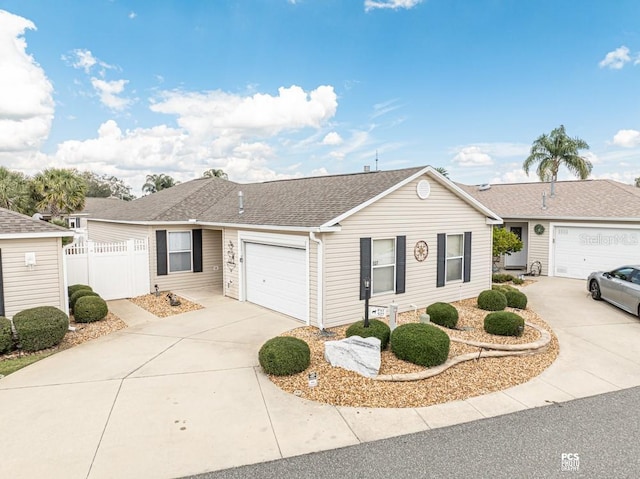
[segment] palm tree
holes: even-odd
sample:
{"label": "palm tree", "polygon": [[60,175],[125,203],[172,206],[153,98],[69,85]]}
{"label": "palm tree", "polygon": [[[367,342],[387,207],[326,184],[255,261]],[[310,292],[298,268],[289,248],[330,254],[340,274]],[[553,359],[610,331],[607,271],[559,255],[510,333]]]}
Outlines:
{"label": "palm tree", "polygon": [[634,181],[635,181],[635,186],[640,188],[640,177],[636,177]]}
{"label": "palm tree", "polygon": [[83,209],[85,204],[85,197],[87,186],[85,181],[75,170],[50,168],[38,174],[33,178],[32,185],[36,202],[36,206],[40,209],[49,211],[53,219],[60,218],[61,213],[69,214],[74,211],[78,211]]}
{"label": "palm tree", "polygon": [[178,183],[170,176],[163,173],[158,174],[151,174],[146,176],[146,181],[141,190],[146,193],[154,193],[174,186]]}
{"label": "palm tree", "polygon": [[561,125],[549,134],[543,134],[533,142],[529,157],[523,162],[523,169],[528,176],[531,166],[538,164],[536,172],[541,181],[557,181],[558,170],[561,165],[566,167],[573,174],[583,180],[589,177],[592,170],[592,163],[584,157],[579,155],[579,150],[589,149],[589,145],[583,140],[579,138],[571,138],[566,135],[565,127]]}
{"label": "palm tree", "polygon": [[0,207],[11,210],[30,215],[34,212],[33,207],[29,192],[29,182],[25,175],[19,172],[12,171],[0,165]]}
{"label": "palm tree", "polygon": [[221,169],[213,169],[213,168],[205,171],[202,176],[204,178],[221,178],[227,180],[228,180],[228,175]]}
{"label": "palm tree", "polygon": [[449,178],[449,174],[445,167],[435,167],[434,169],[442,175],[447,178]]}

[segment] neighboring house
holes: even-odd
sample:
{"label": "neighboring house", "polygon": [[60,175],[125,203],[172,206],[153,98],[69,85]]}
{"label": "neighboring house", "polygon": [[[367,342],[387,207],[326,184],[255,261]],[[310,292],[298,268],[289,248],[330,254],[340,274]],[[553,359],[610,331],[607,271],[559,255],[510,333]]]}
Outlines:
{"label": "neighboring house", "polygon": [[236,299],[255,303],[323,328],[357,321],[364,316],[365,279],[371,286],[371,305],[387,306],[394,301],[402,311],[424,307],[436,301],[453,301],[474,296],[491,285],[491,257],[492,225],[502,223],[501,218],[429,166],[391,171],[381,171],[246,184],[240,184],[217,178],[193,180],[112,208],[100,217],[88,217],[89,238],[98,241],[120,241],[133,238],[150,240],[150,292],[157,285],[160,291],[204,287]]}
{"label": "neighboring house", "polygon": [[15,313],[28,308],[39,306],[54,306],[68,313],[68,311],[61,238],[73,234],[68,230],[0,207],[0,316],[12,317]]}
{"label": "neighboring house", "polygon": [[81,235],[85,235],[87,231],[87,218],[91,216],[99,216],[103,214],[111,208],[121,203],[123,200],[114,197],[104,198],[85,197],[85,207],[80,211],[65,215],[69,228],[73,230]]}
{"label": "neighboring house", "polygon": [[556,181],[552,197],[550,183],[545,182],[472,186],[458,185],[504,219],[504,226],[521,237],[524,245],[523,251],[504,257],[502,266],[506,269],[529,269],[533,261],[540,261],[543,275],[556,276],[584,279],[593,271],[613,269],[626,263],[640,264],[640,188],[610,180]]}

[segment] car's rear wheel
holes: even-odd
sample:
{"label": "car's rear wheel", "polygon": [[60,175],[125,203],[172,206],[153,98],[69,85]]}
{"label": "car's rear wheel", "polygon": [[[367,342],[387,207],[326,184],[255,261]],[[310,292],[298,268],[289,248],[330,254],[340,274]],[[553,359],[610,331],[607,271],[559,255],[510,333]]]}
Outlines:
{"label": "car's rear wheel", "polygon": [[601,299],[601,292],[598,284],[596,280],[592,280],[590,284],[590,289],[591,295],[594,300],[597,300]]}

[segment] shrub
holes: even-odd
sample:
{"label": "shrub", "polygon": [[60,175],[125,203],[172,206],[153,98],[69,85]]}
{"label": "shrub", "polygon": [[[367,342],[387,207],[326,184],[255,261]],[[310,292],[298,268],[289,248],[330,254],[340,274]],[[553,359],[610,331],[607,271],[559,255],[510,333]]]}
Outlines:
{"label": "shrub", "polygon": [[346,337],[355,336],[359,336],[364,338],[373,337],[380,339],[381,343],[381,350],[384,350],[388,346],[391,331],[388,325],[382,321],[374,319],[369,320],[369,328],[364,328],[364,321],[359,321],[350,325],[346,331]]}
{"label": "shrub", "polygon": [[42,306],[24,310],[14,315],[13,321],[18,340],[23,350],[30,351],[36,351],[52,347],[60,343],[64,337],[68,329],[69,323],[69,318],[65,313],[57,308],[50,306]]}
{"label": "shrub", "polygon": [[430,321],[436,324],[452,329],[456,327],[459,317],[457,309],[449,303],[437,302],[427,307],[426,312],[430,317]]}
{"label": "shrub", "polygon": [[397,327],[391,334],[391,350],[398,358],[416,364],[428,367],[436,366],[445,362],[448,357],[450,345],[450,341],[449,337],[446,333],[435,326],[421,323],[409,323]]}
{"label": "shrub", "polygon": [[81,297],[90,296],[100,296],[96,293],[91,290],[83,289],[79,289],[81,290],[78,290],[70,296],[69,301],[70,309],[74,311],[75,311],[75,307],[76,303]]}
{"label": "shrub", "polygon": [[524,279],[522,279],[518,277],[514,277],[514,280],[513,278],[512,283],[516,285],[520,285],[524,284]]}
{"label": "shrub", "polygon": [[527,303],[527,296],[519,290],[514,289],[504,292],[505,296],[507,300],[507,306],[514,308],[521,309],[526,309]]}
{"label": "shrub", "polygon": [[14,345],[10,320],[6,317],[0,316],[0,354],[8,352],[12,350]]}
{"label": "shrub", "polygon": [[291,375],[301,372],[308,368],[310,364],[310,350],[308,344],[304,341],[298,338],[282,336],[273,338],[264,343],[259,352],[259,362],[264,371],[268,374],[280,376]]}
{"label": "shrub", "polygon": [[83,323],[99,321],[105,318],[108,313],[108,308],[106,302],[98,296],[89,296],[91,295],[78,298],[75,304],[74,311],[74,318],[76,322]]}
{"label": "shrub", "polygon": [[491,311],[497,311],[504,310],[507,305],[507,301],[504,293],[500,291],[496,290],[486,290],[481,292],[477,299],[477,304],[479,308],[484,310]]}
{"label": "shrub", "polygon": [[524,319],[516,313],[504,311],[500,311],[498,312],[490,313],[485,317],[484,324],[484,329],[487,333],[504,336],[520,336],[524,330]]}
{"label": "shrub", "polygon": [[492,285],[492,290],[495,290],[500,291],[505,294],[506,294],[507,291],[517,291],[517,289],[510,285],[506,284],[496,284]]}
{"label": "shrub", "polygon": [[68,294],[69,298],[77,291],[83,289],[87,290],[92,291],[92,290],[91,286],[82,284],[73,284],[75,285],[68,286]]}
{"label": "shrub", "polygon": [[492,275],[492,282],[497,283],[504,283],[508,282],[513,281],[514,277],[515,276],[508,274],[496,273]]}

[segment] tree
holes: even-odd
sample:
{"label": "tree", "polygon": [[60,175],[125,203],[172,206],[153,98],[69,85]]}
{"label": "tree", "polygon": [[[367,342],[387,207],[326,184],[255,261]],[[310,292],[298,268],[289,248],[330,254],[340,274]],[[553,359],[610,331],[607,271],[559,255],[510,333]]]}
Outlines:
{"label": "tree", "polygon": [[635,181],[635,186],[640,188],[640,177],[636,177],[634,181]]}
{"label": "tree", "polygon": [[436,167],[435,170],[444,176],[444,177],[449,178],[449,174],[445,167]]}
{"label": "tree", "polygon": [[579,138],[571,138],[566,134],[565,127],[561,125],[549,134],[543,134],[534,141],[531,148],[530,154],[523,164],[523,169],[528,176],[530,168],[537,164],[536,172],[541,181],[557,182],[557,177],[560,166],[564,166],[574,175],[583,180],[589,177],[592,170],[592,163],[584,157],[579,155],[579,150],[589,149],[589,145],[583,140]]}
{"label": "tree", "polygon": [[31,198],[29,188],[29,179],[22,173],[9,170],[0,165],[0,207],[29,215],[35,213],[35,205]]}
{"label": "tree", "polygon": [[213,168],[205,171],[202,176],[204,178],[216,178],[214,177],[221,178],[227,180],[228,180],[228,175],[221,169],[213,169]]}
{"label": "tree", "polygon": [[162,173],[160,174],[151,174],[146,176],[146,181],[141,190],[146,193],[154,193],[174,186],[178,183],[170,176]]}
{"label": "tree", "polygon": [[84,208],[87,185],[83,178],[78,174],[76,170],[51,168],[45,170],[34,177],[32,183],[33,193],[37,208],[41,210],[48,210],[54,220],[61,217],[61,213],[68,214],[74,211],[78,211]]}
{"label": "tree", "polygon": [[493,239],[492,252],[494,259],[506,254],[509,255],[512,253],[521,251],[523,247],[523,244],[516,234],[502,227],[495,227],[493,230]]}
{"label": "tree", "polygon": [[116,197],[126,201],[130,201],[135,199],[135,195],[132,194],[130,186],[126,185],[123,181],[112,175],[108,175],[104,174],[100,175],[87,171],[86,171],[81,174],[87,185],[86,197],[95,197],[99,198]]}

